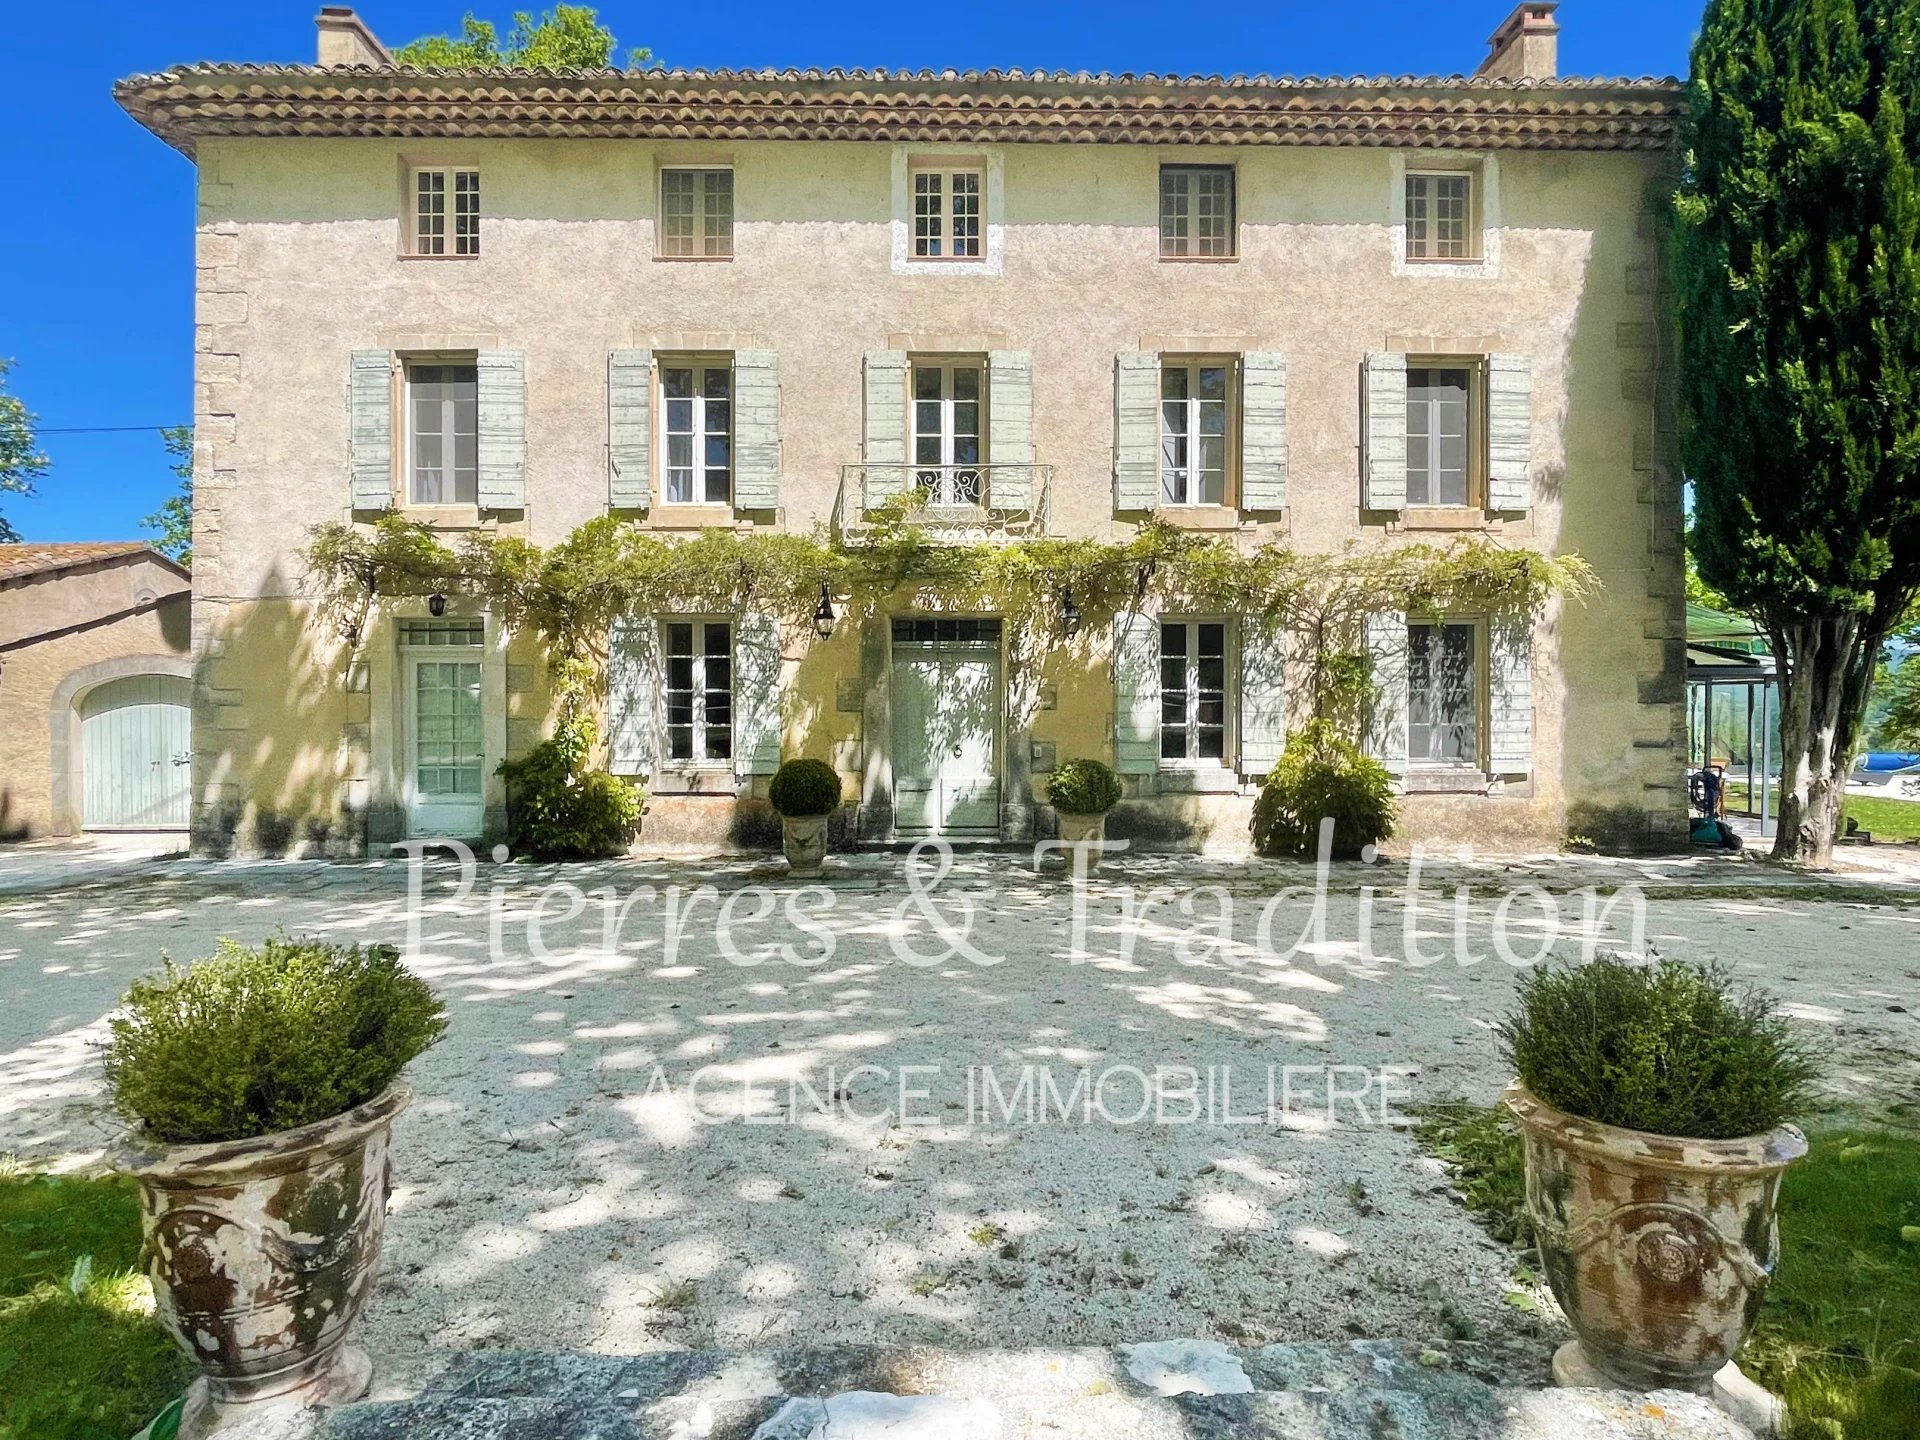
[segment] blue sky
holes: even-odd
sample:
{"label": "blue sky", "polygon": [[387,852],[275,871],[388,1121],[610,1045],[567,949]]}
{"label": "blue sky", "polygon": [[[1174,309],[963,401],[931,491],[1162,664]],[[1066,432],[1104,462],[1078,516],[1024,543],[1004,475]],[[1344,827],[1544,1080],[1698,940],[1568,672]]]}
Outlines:
{"label": "blue sky", "polygon": [[[8,386],[38,414],[42,430],[186,423],[191,417],[193,166],[138,127],[111,101],[116,78],[194,60],[312,62],[316,0],[111,0],[72,11],[58,5],[17,6],[8,21],[8,83],[0,89],[0,168],[9,204],[0,232],[0,354],[17,362]],[[1512,0],[1441,0],[1330,4],[1322,0],[1244,0],[1210,7],[1086,0],[985,0],[923,9],[888,0],[850,0],[809,8],[755,1],[672,7],[619,0],[598,7],[624,48],[646,45],[667,64],[693,66],[1049,67],[1193,73],[1362,74],[1471,71]],[[0,507],[28,539],[128,538],[174,486],[157,433],[151,431],[43,435],[53,467],[34,498],[0,498]],[[1684,73],[1698,0],[1563,0],[1561,73],[1607,75]],[[388,43],[459,25],[460,0],[367,0],[357,8]],[[505,25],[509,9],[479,11]]]}

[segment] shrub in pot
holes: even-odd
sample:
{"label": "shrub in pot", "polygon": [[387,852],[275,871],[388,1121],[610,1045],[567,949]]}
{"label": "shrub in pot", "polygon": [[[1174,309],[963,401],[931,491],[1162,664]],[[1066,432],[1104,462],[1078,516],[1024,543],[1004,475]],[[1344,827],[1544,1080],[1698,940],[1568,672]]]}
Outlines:
{"label": "shrub in pot", "polygon": [[1593,1373],[1634,1388],[1709,1391],[1750,1327],[1778,1260],[1777,1205],[1781,1175],[1808,1149],[1802,1133],[1783,1122],[1806,1102],[1815,1070],[1767,995],[1737,990],[1717,968],[1666,961],[1651,966],[1605,956],[1579,967],[1535,971],[1522,980],[1517,1009],[1498,1027],[1501,1046],[1518,1075],[1501,1098],[1523,1127],[1527,1212],[1550,1286],[1578,1336],[1555,1357],[1555,1375],[1566,1382]]}
{"label": "shrub in pot", "polygon": [[1123,789],[1118,775],[1103,762],[1091,759],[1069,759],[1055,769],[1048,780],[1048,798],[1057,813],[1061,840],[1071,842],[1093,842],[1087,854],[1087,869],[1096,868],[1102,856],[1106,814],[1122,799]]}
{"label": "shrub in pot", "polygon": [[1317,858],[1322,820],[1333,819],[1332,854],[1348,859],[1394,834],[1397,817],[1394,776],[1380,763],[1362,752],[1327,720],[1315,720],[1290,735],[1282,754],[1267,775],[1254,809],[1250,827],[1256,851],[1263,856]]}
{"label": "shrub in pot", "polygon": [[794,876],[812,877],[820,874],[826,851],[826,821],[840,803],[842,789],[839,774],[825,761],[804,758],[784,762],[774,776],[769,789],[769,801],[782,818],[783,850]]}
{"label": "shrub in pot", "polygon": [[225,941],[211,959],[134,983],[112,1021],[104,1068],[114,1104],[132,1126],[113,1162],[141,1188],[144,1260],[163,1324],[201,1368],[182,1435],[265,1402],[340,1403],[357,1397],[371,1380],[371,1361],[346,1338],[373,1280],[384,1227],[391,1123],[410,1098],[400,1072],[445,1031],[445,1010],[426,984],[403,967],[392,946],[351,947],[277,937],[254,949]]}

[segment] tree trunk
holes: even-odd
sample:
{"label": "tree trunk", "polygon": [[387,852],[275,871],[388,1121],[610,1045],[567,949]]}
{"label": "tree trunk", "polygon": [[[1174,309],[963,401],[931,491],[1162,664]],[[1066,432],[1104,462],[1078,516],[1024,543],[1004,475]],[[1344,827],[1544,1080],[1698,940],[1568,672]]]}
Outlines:
{"label": "tree trunk", "polygon": [[1849,715],[1848,700],[1858,701],[1861,689],[1856,670],[1862,636],[1859,616],[1812,620],[1773,630],[1780,675],[1782,779],[1774,858],[1818,865],[1830,863],[1857,717]]}

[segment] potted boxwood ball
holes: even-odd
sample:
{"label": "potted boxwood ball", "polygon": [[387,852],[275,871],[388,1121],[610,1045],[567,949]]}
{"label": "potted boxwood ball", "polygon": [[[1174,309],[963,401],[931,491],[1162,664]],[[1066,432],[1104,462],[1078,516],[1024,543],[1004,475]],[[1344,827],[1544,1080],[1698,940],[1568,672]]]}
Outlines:
{"label": "potted boxwood ball", "polygon": [[373,1370],[368,1356],[346,1340],[375,1276],[388,1195],[390,1126],[410,1097],[399,1078],[404,1066],[443,1035],[447,1019],[438,999],[389,946],[350,947],[276,937],[255,949],[226,940],[211,959],[134,983],[112,1021],[104,1068],[114,1104],[132,1127],[114,1157],[115,1167],[137,1180],[141,1195],[144,1260],[162,1323],[201,1369],[181,1424],[183,1438],[272,1404],[342,1404],[366,1392]]}
{"label": "potted boxwood ball", "polygon": [[1768,996],[1735,990],[1719,969],[1670,961],[1649,965],[1604,957],[1578,967],[1533,971],[1521,983],[1517,1009],[1499,1027],[1501,1046],[1518,1074],[1502,1097],[1523,1130],[1528,1215],[1548,1282],[1578,1337],[1555,1355],[1554,1374],[1563,1383],[1592,1383],[1593,1371],[1616,1385],[1709,1392],[1716,1374],[1730,1364],[1757,1312],[1778,1260],[1777,1204],[1782,1173],[1808,1151],[1802,1132],[1783,1122],[1806,1103],[1815,1071]]}
{"label": "potted boxwood ball", "polygon": [[1094,759],[1069,759],[1054,770],[1048,782],[1048,799],[1056,811],[1061,839],[1068,842],[1093,842],[1087,853],[1087,869],[1097,869],[1102,854],[1107,813],[1122,799],[1122,784],[1117,774],[1106,764]]}
{"label": "potted boxwood ball", "polygon": [[776,773],[769,788],[769,801],[782,818],[783,850],[793,876],[808,878],[820,875],[826,852],[826,821],[840,803],[842,789],[839,774],[825,761],[804,758],[784,762]]}

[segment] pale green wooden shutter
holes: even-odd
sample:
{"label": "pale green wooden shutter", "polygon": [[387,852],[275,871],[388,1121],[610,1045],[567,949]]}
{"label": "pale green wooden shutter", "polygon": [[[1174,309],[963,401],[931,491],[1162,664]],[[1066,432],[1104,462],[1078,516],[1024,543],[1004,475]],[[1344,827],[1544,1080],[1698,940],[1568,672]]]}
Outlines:
{"label": "pale green wooden shutter", "polygon": [[778,619],[770,614],[748,613],[740,617],[734,634],[734,754],[737,775],[773,774],[780,766],[782,745],[780,698],[781,657]]}
{"label": "pale green wooden shutter", "polygon": [[1156,509],[1160,495],[1159,355],[1155,352],[1121,352],[1116,359],[1115,424],[1115,504],[1118,511],[1138,511]]}
{"label": "pale green wooden shutter", "polygon": [[1404,775],[1408,767],[1409,725],[1408,628],[1404,612],[1393,611],[1376,613],[1367,619],[1366,638],[1375,697],[1367,741],[1367,751],[1396,774]]}
{"label": "pale green wooden shutter", "polygon": [[869,351],[865,355],[863,452],[864,472],[863,501],[868,507],[879,504],[904,489],[906,481],[907,439],[907,356],[905,351]]}
{"label": "pale green wooden shutter", "polygon": [[1406,504],[1407,478],[1407,416],[1408,394],[1406,355],[1389,352],[1372,352],[1365,359],[1364,508],[1374,510],[1402,510]]}
{"label": "pale green wooden shutter", "polygon": [[1488,628],[1489,666],[1490,770],[1496,775],[1526,775],[1532,772],[1533,730],[1532,643],[1531,622],[1525,616],[1494,621]]}
{"label": "pale green wooden shutter", "polygon": [[744,510],[773,510],[780,504],[780,392],[777,353],[769,349],[738,350],[733,361],[734,483],[734,506]]}
{"label": "pale green wooden shutter", "polygon": [[1286,632],[1283,627],[1250,616],[1241,625],[1241,666],[1239,703],[1240,771],[1247,775],[1264,775],[1280,757],[1286,743],[1287,721],[1284,680]]}
{"label": "pale green wooden shutter", "polygon": [[1489,508],[1501,511],[1524,511],[1530,507],[1532,455],[1532,378],[1530,357],[1523,354],[1497,353],[1488,357]]}
{"label": "pale green wooden shutter", "polygon": [[392,507],[394,492],[393,435],[393,354],[385,350],[356,350],[351,354],[349,387],[350,433],[350,483],[352,508],[359,510],[383,510]]}
{"label": "pale green wooden shutter", "polygon": [[1035,457],[1032,371],[1031,355],[1026,352],[996,351],[988,355],[988,462],[991,467],[989,501],[995,509],[1025,511],[1033,507],[1033,466]]}
{"label": "pale green wooden shutter", "polygon": [[655,766],[658,700],[664,689],[658,621],[650,615],[616,620],[608,640],[608,731],[609,769],[615,774],[650,776]]}
{"label": "pale green wooden shutter", "polygon": [[526,418],[524,354],[516,350],[479,351],[477,357],[478,462],[477,500],[480,508],[500,510],[525,509],[525,440]]}
{"label": "pale green wooden shutter", "polygon": [[1242,362],[1242,423],[1241,508],[1250,511],[1279,511],[1287,506],[1288,452],[1287,423],[1287,371],[1285,355],[1271,352],[1246,353]]}
{"label": "pale green wooden shutter", "polygon": [[608,381],[609,506],[618,509],[647,509],[651,500],[651,411],[652,393],[651,350],[642,349],[615,350],[609,355]]}
{"label": "pale green wooden shutter", "polygon": [[1114,616],[1112,661],[1115,690],[1115,769],[1122,773],[1151,774],[1157,770],[1160,756],[1160,625],[1154,616],[1124,611]]}

